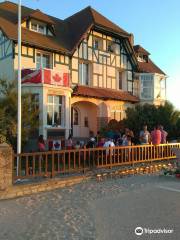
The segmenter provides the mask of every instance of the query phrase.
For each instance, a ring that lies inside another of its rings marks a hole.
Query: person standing
[[[45,147],[45,141],[43,135],[40,135],[38,139],[38,149],[40,152],[44,152],[46,150]]]
[[[164,129],[164,128],[161,124],[160,127],[159,126],[161,133],[161,144],[164,144],[168,141],[166,139],[168,134]]]
[[[69,135],[68,140],[66,142],[66,149],[71,150],[73,147],[72,135]]]
[[[155,126],[153,131],[151,133],[151,138],[152,144],[157,145],[161,143],[161,131],[159,130],[159,126]]]
[[[150,142],[150,134],[148,130],[147,129],[147,125],[144,125],[143,128],[144,129],[140,131],[140,133],[139,138],[141,146],[142,145],[151,143]]]

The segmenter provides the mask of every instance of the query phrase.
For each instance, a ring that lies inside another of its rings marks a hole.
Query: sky
[[[90,5],[92,7],[125,30],[130,33],[134,33],[135,44],[140,44],[151,53],[151,59],[168,75],[167,84],[167,99],[173,103],[176,108],[180,109],[180,0],[50,0],[22,0],[22,5],[24,5],[35,9],[39,9],[47,14],[63,19]],[[19,2],[16,0],[12,2]]]

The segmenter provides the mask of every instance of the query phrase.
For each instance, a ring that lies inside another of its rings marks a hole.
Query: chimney
[[[134,46],[134,36],[131,32],[130,35],[129,39],[132,46]]]

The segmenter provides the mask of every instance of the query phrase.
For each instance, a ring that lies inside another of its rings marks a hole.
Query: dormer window
[[[146,62],[147,64],[148,60],[148,56],[146,55],[140,54],[139,53],[137,58],[139,62]]]
[[[42,24],[38,23],[31,22],[31,30],[42,34],[46,34],[46,26]]]

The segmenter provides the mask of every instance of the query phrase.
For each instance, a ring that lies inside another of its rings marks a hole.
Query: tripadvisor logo
[[[174,232],[174,230],[172,229],[164,229],[166,228],[160,229],[161,228],[156,229],[144,228],[140,227],[136,227],[135,230],[135,234],[141,236],[139,235],[146,234],[169,234]]]
[[[141,235],[143,234],[143,228],[141,227],[136,227],[135,230],[135,234],[140,236]]]

